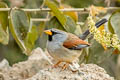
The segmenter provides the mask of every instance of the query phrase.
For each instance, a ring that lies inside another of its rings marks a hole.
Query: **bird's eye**
[[[58,32],[52,31],[51,29],[51,31],[53,35],[58,34]]]

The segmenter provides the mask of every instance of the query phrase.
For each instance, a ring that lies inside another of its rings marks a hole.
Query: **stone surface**
[[[104,69],[100,67],[95,64],[81,64],[79,67],[78,64],[75,64],[77,71],[74,71],[73,73],[74,68],[71,64],[66,70],[62,70],[62,68],[61,67],[53,68],[52,67],[52,66],[54,62],[47,52],[43,52],[40,48],[38,48],[33,51],[31,56],[29,57],[27,61],[20,62],[15,64],[11,67],[9,65],[8,61],[4,59],[0,64],[0,80],[114,80],[114,78],[109,76]]]

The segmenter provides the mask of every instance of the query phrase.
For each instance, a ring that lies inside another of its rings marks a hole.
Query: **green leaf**
[[[9,41],[9,37],[8,24],[8,12],[6,11],[0,11],[0,43],[5,44],[3,45],[7,45]],[[1,2],[0,3],[0,8],[7,8],[7,5],[5,3]]]
[[[38,46],[44,50],[45,50],[46,46],[47,39],[47,35],[45,34],[44,33],[45,28],[46,26],[46,22],[40,22],[40,25],[38,27],[38,31],[40,36],[36,42],[37,45],[35,46],[38,47]]]
[[[50,20],[49,23],[49,28],[55,28],[63,30],[65,30],[61,24],[56,17],[57,16],[53,16]]]
[[[114,34],[114,33],[118,35],[118,36],[120,40],[120,11],[117,11],[113,13],[109,19],[108,26],[109,31]]]
[[[114,34],[115,33],[110,21],[110,20],[109,18],[108,25],[108,29],[110,33]]]
[[[61,26],[62,24],[65,29],[66,29],[65,25],[66,21],[66,19],[65,15],[61,12],[59,10],[56,5],[52,2],[51,2],[48,0],[46,0],[45,3],[52,11],[57,18],[61,24]]]
[[[70,16],[66,16],[66,21],[67,19],[65,26],[67,31],[73,33],[74,33],[76,29],[76,26],[75,22]]]
[[[105,60],[110,57],[113,52],[114,49],[112,48],[105,50],[104,49],[102,46],[103,45],[101,45],[96,41],[92,39],[91,41],[90,41],[92,45],[91,45],[89,49],[91,50],[89,50],[88,63],[92,63],[99,64],[103,62]]]
[[[8,12],[6,11],[0,11],[0,22],[2,27],[5,32],[8,26]],[[0,3],[0,8],[8,8],[8,7],[5,3],[1,2]]]
[[[79,64],[84,63],[88,62],[87,61],[86,57],[87,58],[88,57],[87,50],[85,47],[82,51],[82,53],[79,58]]]
[[[32,9],[41,8],[44,6],[44,0],[25,0],[24,2],[25,4],[24,8]],[[33,18],[45,18],[45,17],[47,13],[41,12],[26,12],[30,14],[29,15]],[[31,4],[32,4],[32,5],[31,6]]]
[[[32,26],[32,28],[29,28],[29,31],[24,41],[25,45],[27,49],[27,53],[30,53],[32,50],[34,46],[35,42],[36,41],[38,37],[38,33],[37,28],[36,26]]]
[[[50,20],[49,23],[49,28],[55,28],[63,30],[68,32],[75,33],[76,27],[75,21],[70,17],[68,16],[66,16],[66,20],[67,20],[65,24],[67,30],[64,29],[64,28],[59,21],[54,15]]]
[[[40,22],[40,25],[38,26],[38,30],[40,37],[41,37],[44,31],[45,27],[45,22]]]
[[[37,41],[36,45],[37,43],[37,47],[38,46],[44,50],[46,49],[47,37],[49,37],[45,34],[42,34]]]
[[[59,10],[56,5],[52,2],[48,1],[50,0],[45,0],[45,4],[49,7],[57,18],[63,26],[65,25],[66,21],[66,19],[63,13],[59,11]],[[66,29],[65,26],[64,28]]]
[[[0,24],[0,43],[5,44],[3,45],[7,45],[9,41],[9,35],[8,26],[5,32],[1,26]]]
[[[26,0],[24,1],[25,3],[25,8],[33,9],[36,8],[40,8],[41,5],[42,7],[42,5],[44,1],[45,0]],[[31,6],[31,4],[32,4],[32,5]]]
[[[74,20],[69,16],[64,15],[61,11],[60,12],[56,5],[52,2],[48,0],[46,0],[45,3],[52,11],[54,13],[54,17],[55,15],[56,17],[59,22],[57,23],[58,25],[60,23],[65,30],[69,32],[74,33],[75,29],[76,29],[76,25]],[[59,26],[60,26],[61,25],[59,25]]]
[[[19,9],[12,9],[10,13],[10,21],[9,19],[10,26],[10,30],[13,36],[20,48],[24,51],[26,51],[26,48],[24,44],[24,39],[26,38],[29,27],[29,21],[27,16],[24,11],[23,11]]]
[[[78,36],[80,36],[82,34],[82,30],[79,24],[78,26],[77,24],[76,29],[74,33]]]

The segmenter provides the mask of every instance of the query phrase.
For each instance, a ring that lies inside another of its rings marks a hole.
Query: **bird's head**
[[[62,42],[67,38],[67,33],[61,30],[60,30],[53,28],[51,29],[49,29],[44,31],[48,36],[48,40],[50,41],[54,41],[57,42],[55,41]]]

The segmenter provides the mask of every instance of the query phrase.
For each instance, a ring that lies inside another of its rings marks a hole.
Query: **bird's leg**
[[[65,70],[67,68],[70,63],[69,62],[65,62],[67,63],[63,65],[62,70]]]
[[[57,63],[53,65],[53,68],[56,68],[61,62],[62,61],[58,61]]]

